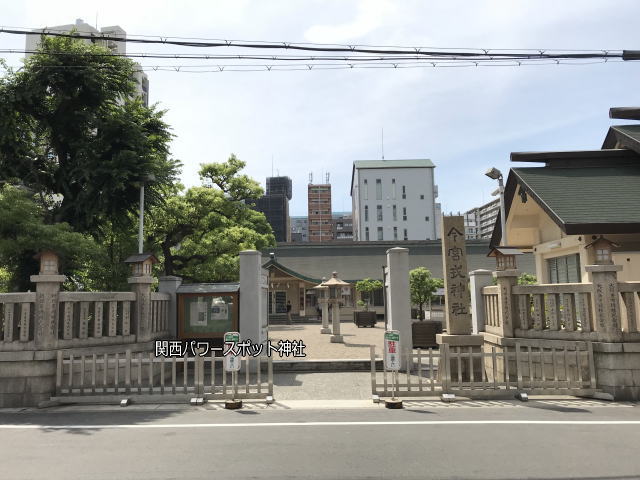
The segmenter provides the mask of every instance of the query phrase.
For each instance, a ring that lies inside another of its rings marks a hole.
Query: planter
[[[438,321],[433,321],[426,320],[422,321],[419,321],[412,323],[412,332],[413,348],[430,348],[437,347],[436,339],[436,335],[442,332],[442,322]]]
[[[357,311],[353,313],[354,315],[354,322],[358,328],[363,327],[374,327],[376,324],[376,311]]]

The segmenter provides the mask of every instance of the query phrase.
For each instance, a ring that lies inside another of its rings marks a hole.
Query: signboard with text
[[[231,372],[240,370],[241,360],[240,356],[236,354],[237,350],[237,346],[240,341],[240,334],[237,332],[226,332],[224,335],[225,350],[228,351],[224,357],[224,363],[225,371],[231,371]]]
[[[469,282],[465,241],[463,216],[442,216],[442,248],[444,287],[446,298],[446,322],[448,334],[472,334],[472,329],[470,307],[470,299]]]
[[[384,337],[384,363],[386,370],[400,370],[401,366],[400,347],[400,338],[399,331],[395,330],[390,330],[385,332]]]

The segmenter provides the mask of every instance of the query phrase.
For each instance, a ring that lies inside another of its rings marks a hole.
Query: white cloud
[[[333,25],[314,25],[307,30],[304,35],[305,39],[311,42],[320,43],[338,43],[362,37],[370,33],[380,27],[396,9],[394,5],[388,0],[361,0],[358,5],[356,18],[350,22]]]

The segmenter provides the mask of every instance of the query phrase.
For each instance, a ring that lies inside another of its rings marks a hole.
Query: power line
[[[352,54],[356,53],[406,55],[436,57],[445,57],[453,59],[479,59],[483,58],[496,59],[503,57],[526,60],[537,59],[595,59],[610,58],[637,59],[637,52],[629,51],[632,58],[625,58],[625,50],[568,50],[546,49],[471,49],[463,50],[444,48],[435,49],[423,47],[380,47],[361,45],[341,45],[277,42],[222,40],[202,41],[182,40],[177,37],[126,36],[125,38],[100,34],[83,34],[44,30],[36,31],[23,29],[0,27],[0,33],[27,35],[42,35],[82,39],[147,44],[157,44],[204,48],[229,47],[252,49],[288,50],[322,52],[342,52]]]

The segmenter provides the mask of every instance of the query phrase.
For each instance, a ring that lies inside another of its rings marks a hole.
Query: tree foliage
[[[238,278],[238,252],[247,249],[261,249],[276,244],[271,228],[263,214],[252,209],[253,200],[262,195],[262,190],[258,183],[240,172],[246,164],[232,155],[227,162],[201,165],[200,176],[205,186],[191,188],[182,194],[177,193],[167,198],[165,203],[151,210],[149,229],[149,243],[157,246],[158,256],[162,259],[165,274],[180,276],[189,281],[200,282],[230,281]]]
[[[29,276],[38,272],[38,263],[34,256],[41,251],[48,249],[55,251],[61,258],[64,271],[73,282],[86,277],[88,266],[92,264],[95,254],[100,250],[91,237],[73,231],[67,223],[47,224],[43,221],[45,214],[42,207],[33,199],[33,195],[24,190],[5,185],[0,191],[0,265],[9,273],[5,280],[7,289],[24,291],[30,288]]]
[[[365,309],[367,311],[372,299],[371,295],[373,291],[383,288],[382,282],[378,280],[373,280],[370,278],[366,278],[356,282],[355,286],[356,290],[362,293],[364,298],[364,305]]]
[[[527,273],[523,273],[518,276],[517,283],[519,285],[534,285],[538,283],[535,275]]]
[[[134,95],[133,62],[127,58],[110,55],[108,49],[71,38],[43,38],[38,53],[28,58],[23,68],[16,72],[10,71],[0,81],[0,181],[24,185],[39,194],[39,200],[45,208],[47,223],[66,222],[78,231],[98,231],[107,223],[127,223],[127,212],[133,213],[137,209],[140,180],[151,173],[157,180],[146,189],[146,201],[150,204],[160,204],[164,190],[176,180],[179,164],[169,158],[170,130],[162,119],[164,112],[145,107]]]
[[[429,270],[424,267],[419,267],[409,272],[410,276],[410,296],[412,304],[419,306],[419,319],[424,320],[424,306],[434,299],[436,290],[443,287],[443,280],[438,278],[434,278]]]

